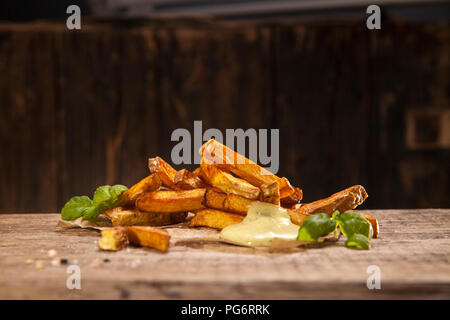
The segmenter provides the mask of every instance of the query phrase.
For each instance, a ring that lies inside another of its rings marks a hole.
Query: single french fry
[[[367,197],[367,194],[363,186],[359,185],[353,186],[338,192],[327,198],[321,199],[310,203],[300,204],[290,208],[294,211],[305,214],[324,213],[331,215],[336,210],[343,212],[354,209],[359,205],[362,204]]]
[[[275,181],[273,182],[261,185],[260,190],[261,188],[262,194],[262,201],[265,202],[271,203],[276,205],[280,205],[280,192],[278,183]]]
[[[214,165],[202,164],[201,163],[200,176],[205,182],[218,189],[226,193],[231,193],[236,194],[249,199],[255,200],[259,199],[260,193],[261,193],[260,189],[256,187],[244,180],[235,177],[231,174],[220,169]]]
[[[149,212],[140,211],[135,208],[130,208],[117,207],[103,211],[103,213],[110,218],[113,225],[116,226],[131,226],[135,225],[146,226],[160,226],[173,224],[180,223],[186,220],[187,214],[186,212],[163,213]]]
[[[120,227],[111,228],[105,229],[101,231],[101,237],[98,242],[100,250],[117,251],[122,249],[126,247],[128,243],[127,231],[126,228]]]
[[[220,210],[225,211],[236,213],[243,215],[247,214],[248,207],[255,201],[233,194],[227,194],[219,191],[215,189],[207,189],[204,199],[203,204],[207,207]]]
[[[174,180],[174,184],[181,189],[188,190],[192,189],[203,188],[207,186],[205,184],[199,176],[185,169],[183,169],[178,171],[175,175]]]
[[[166,252],[169,244],[170,236],[166,230],[161,228],[140,226],[132,226],[127,228],[126,226],[129,243],[135,245],[153,248],[158,250],[162,252]]]
[[[230,225],[236,224],[241,222],[245,217],[241,215],[214,209],[203,209],[198,211],[197,211],[195,215],[192,219],[189,226],[192,227],[199,227],[199,226],[215,228],[220,230]]]
[[[153,158],[149,158],[148,163],[149,169],[151,173],[156,173],[160,178],[163,184],[172,189],[177,190],[182,190],[177,186],[176,186],[174,182],[175,176],[177,172],[174,168],[160,157]]]
[[[198,210],[203,208],[202,202],[206,189],[202,188],[197,189],[172,191],[159,191],[149,192],[140,197],[136,202],[136,206],[139,210],[149,212],[169,213],[176,212],[182,212]]]
[[[280,203],[282,207],[289,208],[297,204],[302,200],[303,196],[303,194],[302,189],[295,187],[295,192],[288,196],[280,200]]]
[[[199,153],[202,155],[202,162],[208,164],[214,164],[223,170],[230,171],[255,186],[259,187],[264,184],[270,183],[276,181],[279,185],[281,199],[295,192],[295,190],[286,178],[280,178],[252,161],[213,139],[211,139],[200,147]]]
[[[207,189],[205,195],[203,204],[207,207],[224,211],[231,212],[243,215],[246,215],[249,207],[256,200],[252,200],[233,194],[226,194],[213,189]],[[288,209],[287,210],[293,224],[301,225],[304,219],[310,215],[304,214],[300,212],[296,212],[292,210]]]
[[[117,206],[134,206],[137,199],[139,197],[146,192],[158,190],[161,186],[161,180],[157,174],[151,174],[134,185],[127,190],[122,193],[118,198]]]

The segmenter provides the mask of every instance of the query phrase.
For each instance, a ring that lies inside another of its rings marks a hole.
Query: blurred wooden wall
[[[364,208],[450,207],[450,150],[408,150],[405,143],[405,114],[411,108],[449,108],[449,44],[448,23],[411,24],[396,22],[383,23],[383,30],[369,31],[360,21],[344,21],[321,24],[286,23],[282,24],[219,23],[208,21],[154,21],[116,22],[87,22],[81,31],[68,31],[63,23],[37,23],[17,25],[0,24],[0,212],[57,212],[72,195],[91,195],[98,185],[120,183],[130,186],[148,173],[147,158],[159,155],[170,160],[172,130],[179,128],[193,129],[193,120],[203,120],[203,128],[279,128],[281,136],[281,162],[279,174],[288,177],[292,183],[303,188],[305,201],[311,201],[353,184],[363,184],[370,194]]]

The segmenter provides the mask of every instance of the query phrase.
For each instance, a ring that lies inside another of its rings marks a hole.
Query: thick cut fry
[[[174,178],[174,184],[181,189],[188,190],[193,189],[202,188],[206,187],[205,183],[202,180],[197,174],[192,173],[185,169],[182,169],[177,172]]]
[[[226,193],[231,193],[236,194],[249,199],[255,200],[259,199],[260,193],[261,193],[259,189],[246,181],[235,177],[233,175],[218,168],[214,165],[202,164],[201,165],[200,175],[205,182],[218,189]]]
[[[101,237],[98,243],[100,249],[104,250],[113,251],[117,251],[122,249],[126,247],[128,243],[127,231],[126,228],[120,227],[112,228],[105,229],[101,231]]]
[[[204,199],[203,204],[207,207],[224,211],[232,212],[237,213],[242,215],[246,215],[248,208],[254,201],[234,194],[226,194],[217,190],[213,189],[207,189]]]
[[[299,204],[303,197],[303,194],[302,189],[295,187],[295,192],[288,196],[280,200],[281,206],[282,206],[286,208],[289,208],[297,204]]]
[[[243,215],[246,215],[249,207],[256,200],[251,200],[237,195],[231,194],[226,194],[213,189],[208,189],[205,194],[204,200],[203,204],[207,207],[224,211],[231,212]],[[290,216],[292,223],[299,225],[302,223],[305,218],[309,216],[308,214],[305,214],[288,209],[287,210]]]
[[[380,231],[379,226],[378,220],[368,215],[358,211],[354,211],[353,209],[353,211],[358,213],[368,220],[371,223],[373,231],[373,237],[376,238],[378,237]]]
[[[276,181],[279,185],[281,198],[288,196],[296,190],[291,186],[286,178],[280,178],[247,158],[235,152],[224,145],[212,139],[211,139],[200,147],[199,153],[202,155],[202,162],[208,164],[215,164],[220,168],[233,173],[255,186],[259,187],[264,184],[270,183]]]
[[[149,212],[171,213],[174,212],[182,212],[198,210],[203,208],[202,202],[206,189],[202,188],[197,189],[176,191],[161,191],[149,192],[140,197],[136,202],[136,206],[139,210]]]
[[[135,226],[127,227],[127,233],[129,242],[134,245],[148,247],[156,249],[163,252],[166,252],[169,244],[170,236],[166,230],[164,229],[153,227]]]
[[[277,182],[274,182],[270,183],[261,185],[260,190],[261,188],[262,194],[262,201],[265,202],[271,203],[276,205],[280,205],[280,195],[279,186]]]
[[[228,212],[212,209],[203,209],[196,212],[195,217],[191,221],[189,227],[197,227],[201,226],[214,228],[220,230],[230,225],[236,224],[241,222],[244,218],[244,216]]]
[[[173,224],[180,223],[186,220],[187,214],[186,212],[162,213],[148,212],[140,211],[136,208],[132,208],[126,209],[122,207],[117,207],[103,211],[103,213],[110,218],[113,225],[116,226],[131,226],[135,225],[146,226],[160,226]]]
[[[358,205],[362,204],[367,197],[367,194],[363,186],[359,185],[355,185],[336,193],[329,197],[309,203],[297,205],[292,208],[292,210],[301,213],[305,214],[324,213],[331,215],[335,210],[342,212],[356,208]]]
[[[118,199],[118,206],[134,206],[137,199],[139,197],[146,192],[158,190],[161,186],[161,180],[157,174],[152,174],[147,177],[143,179],[121,194]]]
[[[99,240],[99,248],[103,250],[116,251],[123,249],[129,244],[154,248],[163,252],[167,251],[170,237],[167,231],[161,228],[137,226],[133,226],[131,227],[115,227],[102,230],[100,239]]]
[[[177,186],[176,186],[174,182],[175,176],[177,172],[173,167],[161,158],[160,157],[156,157],[154,158],[150,158],[148,159],[148,163],[149,169],[151,173],[156,173],[160,178],[163,184],[172,189],[179,190],[181,189]]]

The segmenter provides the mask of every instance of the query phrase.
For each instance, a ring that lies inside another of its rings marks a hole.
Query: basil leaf
[[[73,197],[66,203],[61,212],[61,218],[64,220],[74,220],[84,215],[86,211],[90,209],[92,207],[93,203],[91,199],[89,197],[85,196],[75,196],[77,197]]]
[[[97,188],[94,194],[93,200],[86,196],[74,197],[69,200],[61,211],[61,216],[63,220],[73,220],[83,216],[83,220],[90,220],[95,218],[102,213],[103,210],[113,208],[120,194],[127,190],[127,187],[122,185],[115,185],[113,186],[105,185]]]
[[[370,248],[370,239],[367,237],[361,234],[356,233],[347,238],[345,245],[348,247],[355,247],[360,249],[369,250]]]
[[[95,218],[101,214],[103,210],[103,209],[97,206],[93,206],[87,210],[84,214],[82,219],[85,220],[90,220]]]
[[[371,239],[373,235],[373,231],[372,226],[369,221],[368,221],[362,216],[358,213],[350,211],[347,211],[341,214],[335,213],[334,212],[333,217],[336,222],[344,235],[348,238],[355,234],[360,234],[370,239]]]
[[[104,185],[106,186],[101,186],[97,188],[94,194],[93,198],[93,202],[95,206],[106,209],[112,205],[111,198],[112,198],[111,191],[110,193],[111,187],[108,185]]]
[[[320,237],[325,235],[335,230],[336,226],[336,222],[330,218],[327,214],[323,213],[318,213],[320,214],[315,214],[306,218],[303,222],[299,230],[297,240],[300,241],[317,241]]]
[[[112,201],[114,205],[115,204],[117,200],[118,197],[124,192],[129,189],[126,186],[122,185],[114,185],[113,187],[112,185],[110,192],[112,197]]]

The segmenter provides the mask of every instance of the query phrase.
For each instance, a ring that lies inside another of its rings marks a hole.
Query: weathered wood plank
[[[271,252],[266,250],[246,248],[224,244],[217,241],[217,232],[209,229],[168,228],[172,238],[168,253],[164,254],[151,249],[133,248],[114,253],[102,252],[97,249],[98,232],[91,230],[62,230],[56,226],[58,214],[4,214],[0,220],[0,298],[54,299],[100,299],[104,298],[139,299],[313,299],[335,298],[340,299],[383,299],[400,298],[411,299],[450,298],[450,210],[376,210],[367,212],[380,220],[381,238],[372,240],[372,250],[361,251],[345,248],[342,241],[322,248],[293,250],[284,252]],[[67,290],[66,285],[66,266],[52,266],[46,252],[51,249],[57,250],[59,258],[69,259],[69,264],[78,264],[81,269],[81,290]],[[369,265],[378,265],[381,271],[381,290],[367,290],[366,282],[369,275],[366,271]],[[41,270],[25,262],[29,259],[40,260],[44,263]],[[92,264],[98,259],[98,267]],[[111,262],[103,262],[107,258]]]
[[[369,33],[352,19],[331,24],[297,22],[273,24],[186,20],[141,20],[133,21],[86,22],[80,31],[70,32],[60,23],[0,24],[0,212],[57,212],[72,195],[90,194],[100,185],[108,183],[132,184],[147,173],[146,158],[158,155],[170,160],[171,132],[178,127],[192,131],[193,120],[203,120],[203,129],[280,128],[280,174],[305,190],[305,201],[315,200],[355,183],[363,184],[370,194],[365,208],[385,208],[450,207],[450,153],[448,149],[409,150],[405,143],[405,117],[411,108],[428,109],[448,108],[449,53],[450,47],[448,22],[414,24],[386,21],[382,31]]]

